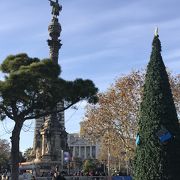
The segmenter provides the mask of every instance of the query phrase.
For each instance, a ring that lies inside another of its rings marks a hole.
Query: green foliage
[[[96,94],[98,90],[94,84],[91,80],[86,80],[78,79],[74,81],[67,81],[59,77],[61,70],[59,65],[54,63],[48,59],[41,60],[41,61],[37,58],[31,58],[26,54],[10,55],[5,59],[1,65],[1,69],[5,76],[4,80],[0,81],[0,119],[2,120],[7,117],[13,120],[15,123],[14,129],[12,131],[11,143],[12,145],[11,152],[12,174],[13,179],[18,179],[18,168],[17,164],[20,162],[19,151],[19,139],[21,129],[25,120],[30,119],[38,118],[65,110],[82,100],[86,100],[89,102],[97,102]],[[64,101],[64,107],[58,111],[56,107],[57,103]]]
[[[81,158],[79,157],[73,157],[73,161],[70,162],[71,166],[70,164],[71,168],[71,169],[78,170],[80,170],[82,166],[82,162],[83,163]]]
[[[0,139],[0,168],[2,166],[6,166],[9,160],[10,154],[10,146],[7,140],[4,139]]]
[[[83,166],[83,172],[86,173],[90,172],[95,170],[96,166],[95,161],[92,159],[88,159],[84,161]]]
[[[30,58],[25,54],[20,54],[14,56],[12,55],[7,57],[1,65],[1,70],[5,73],[7,73],[4,81],[0,81],[1,102],[0,107],[1,115],[1,119],[4,119],[6,115],[11,119],[15,120],[15,118],[30,119],[42,116],[42,110],[46,110],[46,114],[50,113],[57,103],[61,101],[65,101],[65,108],[60,111],[62,111],[67,108],[71,106],[81,100],[86,100],[90,102],[96,102],[96,95],[97,90],[91,80],[87,80],[77,79],[74,81],[66,81],[60,78],[59,77],[61,71],[60,66],[54,63],[48,59],[40,60],[36,58]]]
[[[28,54],[21,53],[23,54],[11,55],[10,55],[4,60],[2,65],[1,66],[1,71],[4,73],[10,73],[16,71],[22,66],[27,66],[34,62],[39,62],[39,59],[35,58],[30,58],[26,55]]]
[[[27,148],[24,152],[24,155],[23,155],[26,161],[29,160],[33,159],[32,158],[32,154],[33,148],[29,147],[31,148]]]
[[[169,82],[168,77],[161,55],[161,44],[158,36],[155,36],[152,45],[153,45],[152,50],[150,61],[148,65],[145,80],[142,103],[140,107],[139,122],[138,124],[139,126],[140,144],[137,146],[134,167],[134,180],[177,180],[180,176],[179,172],[180,162],[180,153],[179,155],[180,147],[180,132],[177,115],[175,107],[173,100]],[[165,143],[161,143],[158,138],[157,133],[163,126],[172,134],[173,138],[169,141]]]

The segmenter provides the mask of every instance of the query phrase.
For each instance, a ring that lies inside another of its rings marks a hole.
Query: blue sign
[[[64,161],[67,162],[69,161],[70,157],[70,156],[69,152],[64,152]]]
[[[161,128],[157,133],[157,135],[161,143],[163,143],[171,139],[172,137],[171,133],[166,129],[166,128],[162,127]]]
[[[137,134],[136,139],[136,145],[139,145],[140,143],[140,138],[139,134]]]
[[[162,142],[169,141],[167,140],[171,139],[172,135],[171,137],[171,134],[168,132],[164,134],[159,137],[160,141]]]

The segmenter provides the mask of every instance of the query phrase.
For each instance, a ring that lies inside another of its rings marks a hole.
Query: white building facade
[[[99,151],[99,145],[97,143],[93,143],[82,137],[80,137],[78,133],[73,133],[75,134],[68,134],[68,141],[67,141],[69,149],[70,149],[71,154],[72,158],[74,157],[78,158],[77,157],[81,159],[81,160],[90,159],[97,159]]]

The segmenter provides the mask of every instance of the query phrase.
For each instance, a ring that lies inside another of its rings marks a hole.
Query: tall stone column
[[[34,138],[33,151],[32,151],[34,158],[32,162],[29,163],[34,164],[36,164],[38,168],[42,171],[47,171],[54,170],[58,168],[62,168],[61,163],[63,159],[62,152],[61,154],[62,150],[63,150],[67,151],[66,146],[67,148],[67,132],[65,131],[64,122],[64,113],[62,110],[61,112],[52,114],[38,119],[36,119],[36,122]],[[50,4],[52,7],[52,18],[48,28],[50,38],[47,40],[49,48],[49,52],[50,60],[54,63],[58,64],[59,52],[60,49],[62,45],[60,39],[59,39],[61,31],[61,26],[58,20],[59,13],[62,9],[62,7],[58,2],[58,0],[49,0]],[[63,102],[59,102],[55,108],[55,109],[60,110],[64,108],[64,106]]]
[[[75,146],[73,146],[73,157],[75,157]]]
[[[85,154],[84,156],[86,160],[87,158],[87,146],[84,146],[84,150]]]
[[[79,157],[81,157],[81,146],[79,144]]]
[[[59,22],[58,23],[58,19],[57,17],[53,17],[50,24],[48,28],[49,34],[51,38],[51,39],[48,40],[48,45],[50,48],[50,58],[53,62],[58,63],[59,49],[60,49],[62,44],[60,43],[61,41],[61,40],[57,38],[60,36],[61,29],[61,26]]]
[[[90,145],[90,157],[92,157],[92,145]]]
[[[65,131],[64,122],[64,112],[59,112],[61,113],[55,113],[49,116],[48,118],[50,122],[50,127],[49,127],[51,135],[51,153],[52,159],[61,161],[62,157],[61,158],[62,154],[61,153],[62,149],[65,150],[64,147],[66,146],[67,142],[67,136]],[[55,1],[49,0],[52,7],[52,18],[50,23],[48,27],[48,30],[50,38],[47,40],[50,51],[49,56],[50,54],[50,58],[54,63],[58,64],[59,52],[60,47],[61,49],[62,43],[61,45],[61,40],[59,39],[61,31],[61,26],[58,20],[59,13],[61,12],[62,8],[62,7],[58,2],[58,0]],[[59,102],[56,107],[55,109],[58,110],[60,110],[64,108],[64,106],[63,102]]]
[[[60,4],[59,6],[58,0],[55,1],[57,2],[55,2],[51,0],[50,0],[50,4],[52,7],[52,15],[53,15],[50,25],[49,24],[48,28],[50,39],[48,41],[48,45],[50,48],[50,58],[53,62],[58,63],[59,49],[60,49],[62,44],[60,43],[61,41],[59,38],[61,31],[61,26],[59,22],[58,21],[59,12],[62,10],[62,6]]]

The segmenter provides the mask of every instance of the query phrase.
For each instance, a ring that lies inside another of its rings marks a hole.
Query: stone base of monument
[[[51,155],[50,154],[46,154],[45,156],[44,154],[41,160],[42,162],[47,161],[51,161]]]
[[[35,159],[34,161],[28,162],[24,162],[19,165],[19,167],[20,173],[25,171],[25,170],[30,172],[36,177],[48,176],[51,173],[56,171],[60,171],[62,170],[62,166],[60,161],[53,161],[49,160],[49,159],[48,155],[46,159]]]

